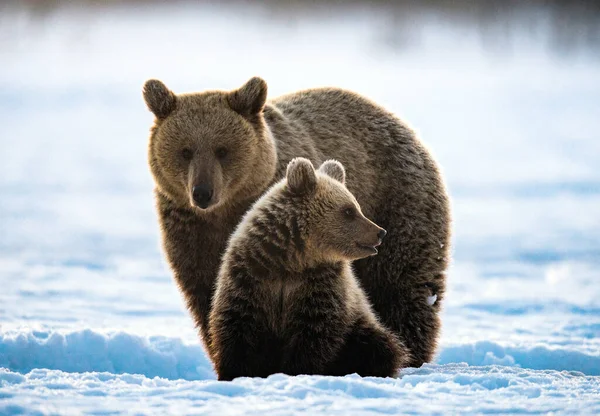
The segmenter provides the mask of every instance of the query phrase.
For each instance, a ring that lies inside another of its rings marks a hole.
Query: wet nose
[[[385,237],[387,233],[385,229],[381,229],[378,233],[378,237],[381,241]]]
[[[205,185],[198,185],[193,187],[192,193],[193,199],[196,205],[203,209],[208,207],[212,198],[213,194],[213,190],[209,186]]]

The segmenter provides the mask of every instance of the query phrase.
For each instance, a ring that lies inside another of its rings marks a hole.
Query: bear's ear
[[[320,166],[319,171],[320,172],[340,182],[345,185],[345,177],[346,179],[345,169],[342,164],[338,161],[334,160],[327,160]]]
[[[157,118],[162,119],[166,118],[175,108],[176,104],[176,95],[171,91],[160,81],[155,79],[154,79],[146,81],[143,88],[143,95],[149,110],[153,112]]]
[[[236,112],[245,117],[252,117],[258,115],[262,110],[265,104],[267,95],[267,85],[265,81],[258,77],[253,77],[240,88],[229,93],[228,98],[229,106]]]
[[[317,182],[315,170],[311,162],[305,158],[299,157],[291,160],[288,165],[286,176],[289,189],[291,192],[297,195],[303,195],[308,194],[314,191]]]

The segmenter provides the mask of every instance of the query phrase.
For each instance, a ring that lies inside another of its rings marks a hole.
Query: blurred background
[[[600,375],[600,161],[600,3],[592,1],[282,1],[39,1],[3,1],[0,6],[0,319],[3,331],[24,328],[108,331],[174,336],[193,344],[199,342],[161,252],[146,149],[152,118],[141,97],[141,87],[147,78],[159,78],[177,93],[238,87],[255,74],[268,81],[270,97],[308,87],[336,86],[354,90],[384,105],[416,129],[442,167],[452,199],[454,223],[453,253],[439,362],[461,361],[577,370]],[[541,362],[523,353],[537,346],[562,353]]]

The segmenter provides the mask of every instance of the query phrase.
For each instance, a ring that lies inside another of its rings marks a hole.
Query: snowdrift
[[[160,336],[144,337],[123,332],[104,334],[88,329],[64,333],[52,331],[25,331],[0,334],[0,366],[14,372],[25,373],[41,368],[71,372],[107,372],[115,374],[137,374],[151,378],[158,377],[171,380],[201,380],[216,379],[210,362],[199,344],[186,344],[180,339]],[[462,363],[472,366],[500,365],[540,370],[568,370],[594,376],[600,375],[600,356],[564,348],[552,348],[544,346],[510,347],[505,348],[495,343],[486,341],[463,345],[442,347],[437,362],[441,364]]]

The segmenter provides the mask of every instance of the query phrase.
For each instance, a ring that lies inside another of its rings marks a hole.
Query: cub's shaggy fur
[[[144,100],[156,117],[149,142],[149,163],[156,185],[157,204],[165,252],[188,307],[200,330],[205,345],[209,346],[208,317],[219,265],[229,237],[245,212],[271,185],[281,179],[290,160],[301,155],[317,165],[330,158],[342,161],[350,177],[347,187],[356,197],[366,215],[389,232],[379,255],[355,261],[354,267],[361,284],[383,324],[394,331],[412,352],[411,366],[419,366],[433,358],[440,326],[439,315],[445,292],[445,272],[448,264],[450,235],[450,214],[448,197],[436,163],[412,130],[395,116],[371,101],[352,92],[333,88],[310,89],[279,97],[267,102],[267,85],[261,78],[252,78],[239,89],[176,95],[158,80],[147,81],[144,87]],[[437,302],[429,306],[427,299],[437,294]]]
[[[392,376],[409,361],[409,355],[402,343],[378,322],[351,269],[350,261],[374,255],[386,231],[363,216],[357,202],[343,184],[345,180],[344,167],[338,162],[327,160],[316,173],[309,159],[299,158],[290,161],[286,178],[270,189],[245,216],[233,235],[224,256],[218,279],[209,322],[212,355],[219,380],[230,380],[238,376],[265,377],[273,373],[341,375],[357,373],[363,376]]]

